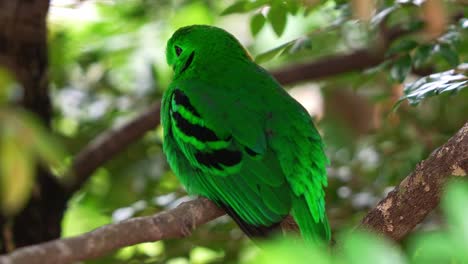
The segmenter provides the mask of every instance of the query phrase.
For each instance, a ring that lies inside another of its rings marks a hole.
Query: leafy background
[[[331,263],[378,263],[399,263],[444,260],[463,261],[467,236],[462,205],[468,199],[465,187],[454,187],[445,200],[445,215],[436,210],[418,229],[418,235],[393,246],[368,234],[347,234],[342,231],[356,226],[368,210],[414,169],[415,165],[454,134],[468,119],[467,67],[468,45],[466,5],[456,1],[445,4],[445,12],[437,15],[448,19],[446,30],[435,36],[423,24],[427,16],[419,1],[281,1],[277,0],[241,1],[167,1],[52,1],[48,19],[51,84],[50,90],[54,108],[52,136],[37,123],[34,118],[11,105],[20,95],[20,88],[5,69],[0,71],[0,183],[2,212],[12,214],[20,210],[31,193],[35,163],[47,164],[56,172],[64,171],[74,155],[101,132],[121,125],[135,117],[161,96],[171,79],[171,71],[165,63],[165,42],[178,27],[193,24],[209,24],[222,27],[234,34],[260,64],[270,70],[277,70],[329,56],[364,49],[377,52],[382,42],[379,33],[384,22],[387,27],[398,26],[411,33],[392,41],[381,64],[365,70],[346,73],[286,88],[302,102],[314,118],[327,145],[327,153],[331,161],[327,194],[327,209],[336,240],[343,242],[342,260],[319,249],[311,251],[295,246],[295,242],[278,242],[266,246],[267,254],[262,254],[241,232],[229,218],[222,217],[196,230],[190,238],[146,243],[122,249],[112,255],[85,263],[278,263],[293,256]],[[69,202],[62,225],[64,237],[77,235],[103,225],[136,216],[153,214],[176,206],[189,198],[168,166],[161,150],[161,128],[156,128],[126,150],[98,169],[86,184]],[[445,245],[439,259],[432,247],[439,244]],[[362,2],[376,12],[364,12],[357,2]],[[364,252],[372,252],[368,259],[359,258]],[[12,181],[13,170],[17,178]]]

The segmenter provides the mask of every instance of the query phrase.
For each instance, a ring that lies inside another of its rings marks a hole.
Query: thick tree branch
[[[115,224],[104,226],[93,231],[76,237],[48,242],[19,249],[12,253],[0,257],[0,264],[69,263],[77,261],[99,257],[119,248],[144,242],[183,237],[189,235],[191,230],[224,214],[225,213],[210,201],[204,198],[200,198],[183,204],[174,209],[148,217],[138,217]],[[442,188],[446,181],[455,176],[466,176],[468,171],[468,121],[450,140],[430,155],[426,160],[421,162],[411,174],[374,209],[370,211],[363,221],[362,227],[367,228],[386,235],[393,239],[398,240],[402,238],[412,230],[416,224],[420,223],[428,213],[438,205]]]
[[[104,226],[83,235],[71,238],[55,240],[41,244],[27,247],[19,249],[8,255],[0,256],[0,264],[63,264],[96,258],[107,254],[120,248],[144,242],[148,242],[188,236],[197,227],[224,214],[224,211],[220,209],[213,203],[207,199],[200,198],[189,202],[183,203],[174,209],[159,213],[153,216],[133,218],[122,222]]]
[[[427,214],[431,212],[438,205],[444,185],[447,181],[455,176],[467,176],[468,170],[468,121],[449,141],[435,151],[425,160],[419,163],[414,171],[408,176],[373,209],[370,211],[362,221],[361,227],[366,228],[385,235],[391,239],[398,241],[405,237],[418,224],[423,221]]]

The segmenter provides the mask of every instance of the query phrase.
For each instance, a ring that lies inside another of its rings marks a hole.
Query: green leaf
[[[190,263],[197,264],[211,263],[213,262],[222,260],[224,256],[224,252],[218,252],[208,248],[204,247],[196,247],[191,250],[190,255]]]
[[[419,45],[418,44],[416,41],[415,41],[411,39],[405,39],[391,46],[387,52],[386,51],[386,56],[391,56],[400,53],[405,53],[409,52]]]
[[[274,31],[279,38],[283,33],[286,26],[287,18],[287,10],[285,6],[283,5],[275,5],[271,6],[269,11],[267,15],[267,17]]]
[[[466,249],[468,246],[468,222],[466,221],[468,214],[465,209],[468,198],[468,187],[465,182],[454,180],[446,185],[444,196],[443,194],[441,205],[447,220],[447,228],[435,232],[418,234],[410,240],[410,251],[413,258],[413,263],[465,263],[468,258],[468,253]]]
[[[468,79],[467,75],[468,71],[468,64],[461,64],[458,68],[443,72],[430,75],[420,79],[412,83],[407,84],[404,89],[405,94],[399,101],[406,99],[413,105],[417,104],[424,98],[448,92],[455,93],[464,88],[468,87]]]
[[[342,253],[344,257],[340,258],[346,263],[353,264],[367,264],[365,263],[373,264],[377,263],[384,264],[402,264],[407,262],[400,250],[388,241],[383,238],[370,233],[358,231],[346,234],[342,239],[343,243]]]
[[[436,46],[435,46],[437,54],[438,54],[444,58],[450,65],[450,66],[455,67],[459,64],[459,56],[457,52],[449,45],[445,44],[441,44]]]
[[[404,55],[397,59],[393,65],[390,72],[390,75],[393,80],[399,83],[402,83],[411,69],[411,57],[408,55]]]
[[[415,51],[413,57],[413,63],[416,68],[418,68],[422,66],[427,63],[431,55],[433,50],[431,45],[420,45]]]
[[[243,13],[247,11],[247,1],[238,1],[233,4],[225,9],[220,15],[222,16],[235,13]]]
[[[64,166],[64,160],[67,154],[61,143],[51,134],[37,121],[35,117],[26,112],[19,112],[14,114],[17,116],[17,120],[21,120],[21,124],[23,129],[23,134],[29,135],[30,146],[37,158],[45,164],[61,171],[65,169]]]
[[[296,15],[300,8],[300,5],[295,1],[285,1],[285,4],[289,13],[293,15]]]
[[[266,20],[262,13],[258,13],[252,17],[250,21],[250,29],[252,33],[253,36],[256,36],[260,31],[263,27],[266,21]]]
[[[296,41],[297,40],[293,40],[266,52],[260,54],[255,57],[255,62],[258,63],[262,63],[270,60],[280,55],[284,52],[292,47]]]
[[[3,130],[0,136],[0,205],[3,213],[7,215],[13,215],[19,211],[24,206],[30,195],[33,184],[34,169],[35,165],[32,151],[26,147],[24,139],[20,137],[13,125],[10,123],[11,127]],[[9,124],[1,124],[5,126]]]
[[[332,264],[332,259],[328,251],[322,244],[306,244],[294,237],[283,237],[279,239],[262,242],[262,246],[255,257],[246,262],[249,264],[272,264],[295,263],[311,263]]]
[[[447,187],[446,192],[442,200],[442,204],[443,208],[448,220],[449,225],[453,232],[459,236],[468,239],[468,211],[464,210],[466,203],[468,200],[468,185],[464,182],[456,181],[452,181]],[[456,176],[466,176],[466,172],[456,172],[459,174]],[[463,168],[458,171],[463,171]]]

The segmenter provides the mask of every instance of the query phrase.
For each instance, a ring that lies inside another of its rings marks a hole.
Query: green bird
[[[278,227],[280,222],[291,213],[298,225],[302,236],[307,241],[330,241],[330,227],[326,216],[323,187],[327,186],[326,167],[328,161],[324,153],[322,140],[306,110],[286,92],[268,72],[254,62],[246,51],[234,36],[220,28],[203,25],[194,25],[178,29],[168,41],[166,52],[167,61],[174,71],[173,81],[163,95],[161,117],[164,133],[163,148],[172,169],[189,193],[207,197],[227,212],[247,235],[254,238],[267,236]]]

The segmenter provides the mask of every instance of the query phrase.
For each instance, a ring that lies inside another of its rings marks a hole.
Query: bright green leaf
[[[266,20],[262,13],[258,13],[252,17],[250,21],[250,29],[252,33],[252,35],[256,36],[264,26]]]
[[[287,10],[285,6],[283,5],[273,5],[272,7],[271,5],[269,12],[268,11],[267,17],[274,31],[279,38],[283,33],[286,26],[287,18]]]
[[[416,104],[420,102],[424,98],[436,95],[443,93],[450,92],[454,93],[468,86],[468,79],[467,75],[468,71],[468,64],[461,64],[458,68],[443,72],[430,75],[426,77],[420,79],[412,83],[407,84],[404,89],[405,95],[399,101],[406,99],[412,104]]]
[[[19,211],[23,207],[30,195],[33,184],[34,169],[35,165],[33,157],[33,154],[30,149],[26,148],[23,139],[18,136],[15,132],[16,128],[11,124],[5,124],[12,126],[10,129],[3,129],[0,138],[0,195],[0,205],[3,213],[7,215],[12,215]]]
[[[443,208],[448,220],[449,226],[452,230],[459,238],[463,238],[464,242],[468,244],[468,211],[464,210],[466,203],[468,200],[468,187],[465,182],[453,181],[447,187],[445,195],[442,200]]]
[[[355,231],[347,234],[342,238],[343,244],[342,251],[344,263],[353,264],[367,264],[365,263],[374,264],[400,264],[407,263],[403,255],[398,248],[382,238],[370,233]]]
[[[457,263],[453,261],[457,250],[457,246],[453,244],[445,232],[433,232],[435,233],[418,234],[414,236],[411,240],[410,252],[410,256],[412,259],[412,263]]]
[[[224,252],[217,252],[211,249],[204,247],[196,247],[190,251],[190,263],[195,264],[201,264],[210,263],[221,260],[224,256]]]
[[[332,263],[332,259],[327,249],[322,245],[310,244],[306,244],[294,237],[283,238],[277,240],[273,240],[263,243],[262,250],[258,251],[258,255],[246,263],[252,264],[272,264],[295,263],[315,263],[328,264]]]
[[[391,78],[395,81],[399,83],[402,83],[405,79],[408,73],[410,72],[411,68],[411,57],[408,55],[404,55],[397,59],[394,63],[392,67],[390,72]]]

